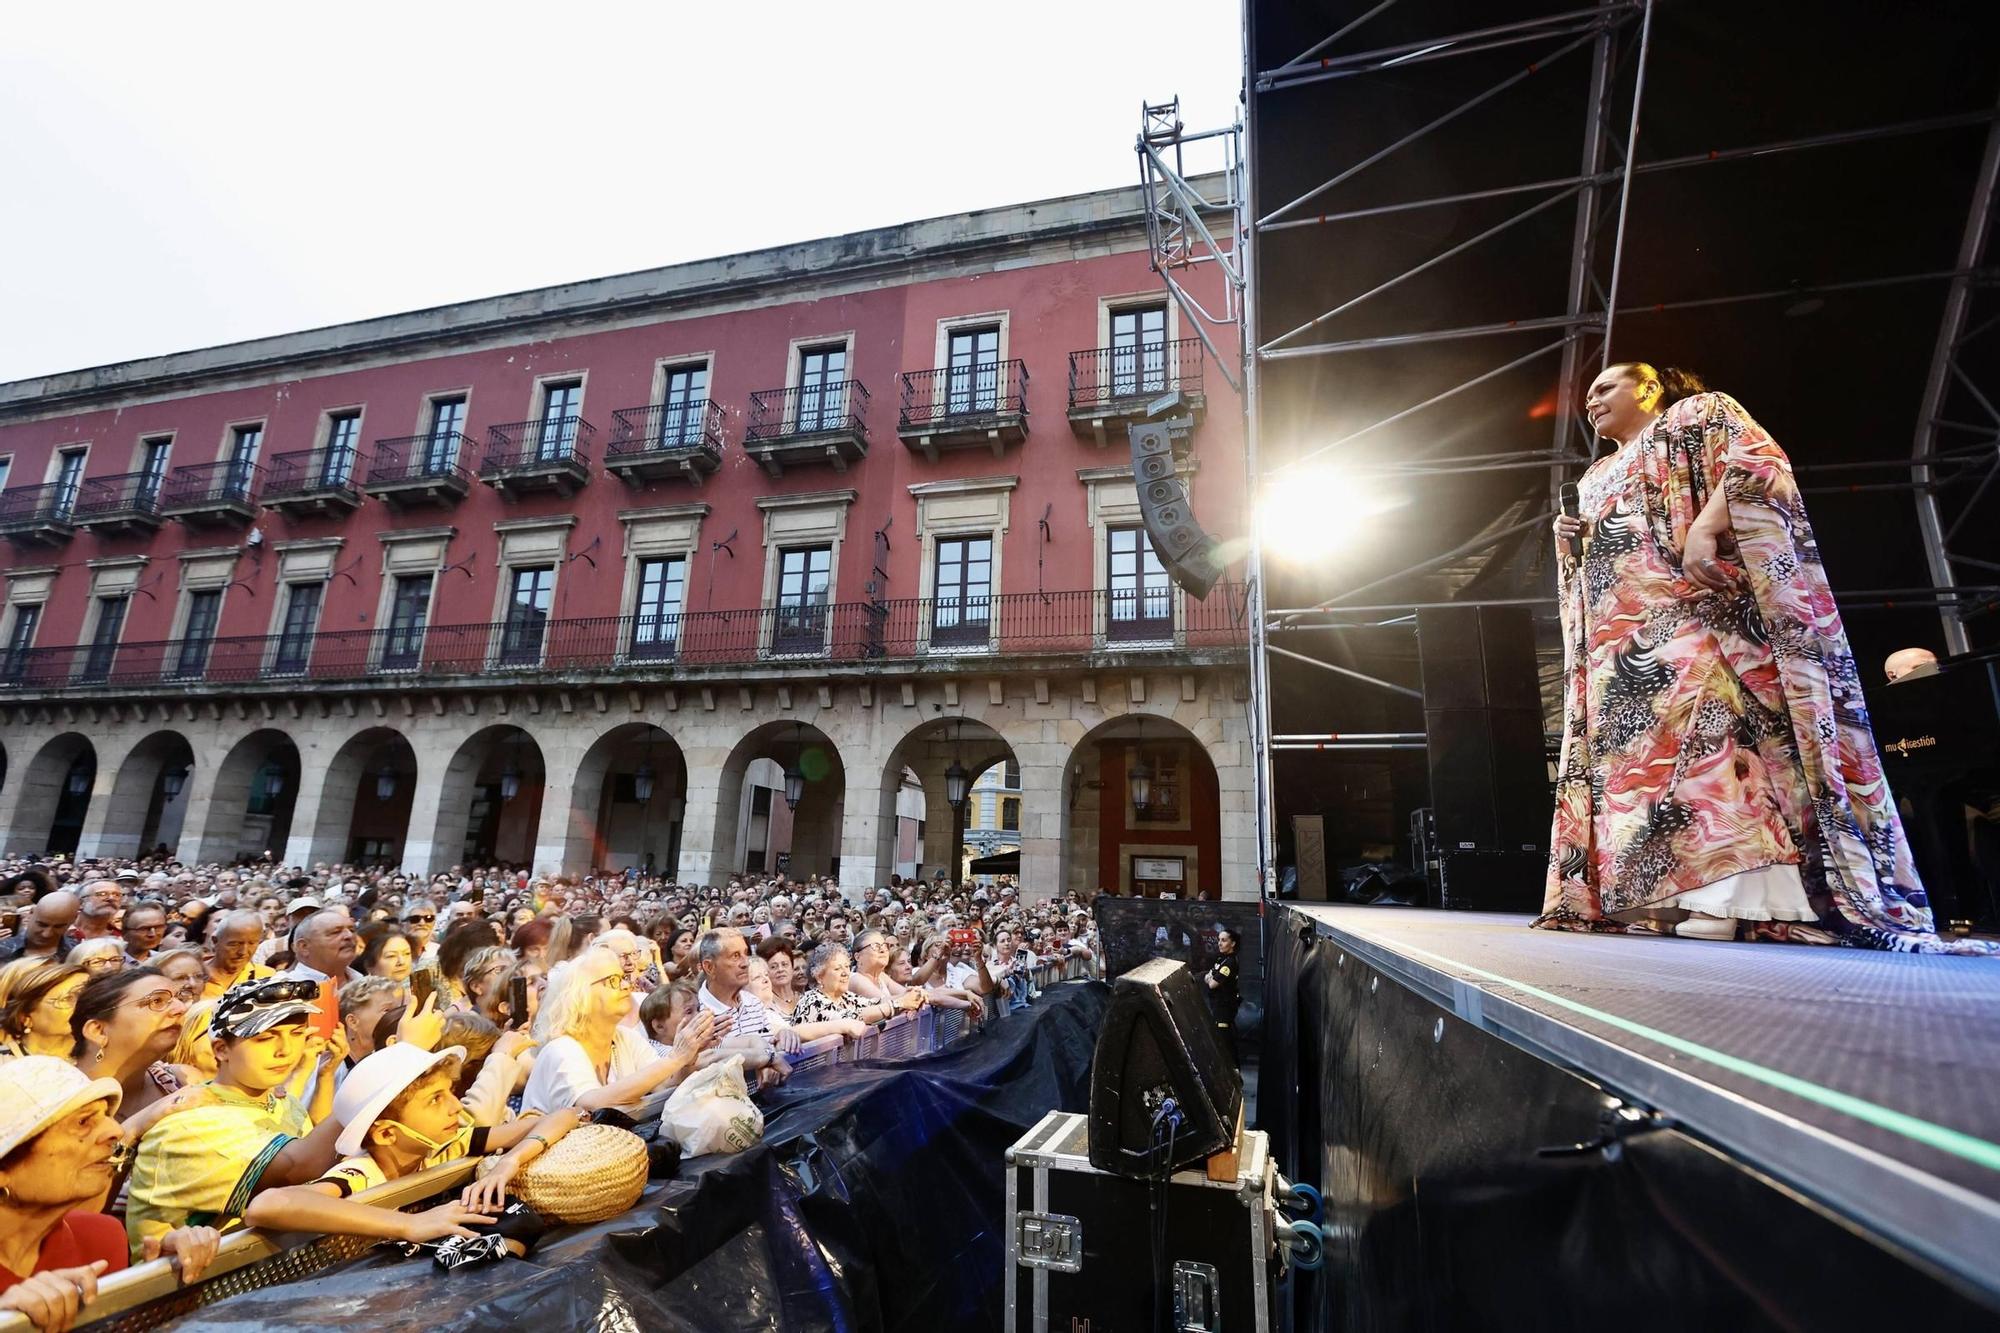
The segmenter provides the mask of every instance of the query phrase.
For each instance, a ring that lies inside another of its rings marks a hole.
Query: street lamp
[[[945,772],[947,802],[956,809],[964,809],[968,796],[968,774],[955,756]]]
[[[72,796],[82,796],[88,791],[90,783],[90,777],[82,767],[73,767],[69,774],[66,785],[68,794]]]
[[[650,802],[654,789],[654,772],[649,760],[643,760],[633,774],[633,790],[636,800],[643,805]]]
[[[802,723],[795,723],[795,743],[793,757],[784,774],[784,797],[789,808],[795,810],[804,793],[805,777],[801,769],[802,747]]]
[[[518,794],[520,786],[520,772],[510,757],[500,777],[499,789],[503,801],[512,801]]]
[[[376,778],[375,790],[378,801],[386,802],[392,798],[396,789],[396,777],[393,767],[385,762],[380,769]]]
[[[272,767],[265,775],[263,786],[263,794],[266,800],[276,801],[284,789],[284,777],[281,770]]]
[[[185,768],[167,770],[162,776],[162,790],[164,798],[169,801],[176,799],[183,790],[189,770]]]
[[[1134,814],[1143,815],[1149,806],[1153,772],[1145,760],[1143,748],[1143,718],[1139,723],[1139,733],[1135,745],[1137,756],[1133,766],[1128,773],[1129,797]]]

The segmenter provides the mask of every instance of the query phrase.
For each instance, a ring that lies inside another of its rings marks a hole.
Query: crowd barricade
[[[99,1281],[98,1298],[81,1312],[77,1323],[113,1333],[154,1328],[228,1296],[304,1278],[359,1255],[380,1242],[370,1238],[299,1235],[244,1229],[226,1235],[215,1259],[199,1284],[183,1285],[170,1259],[140,1264]],[[794,1074],[868,1060],[903,1060],[931,1054],[975,1034],[979,1027],[998,1016],[999,1005],[990,1003],[977,1023],[963,1010],[930,1005],[897,1016],[853,1040],[830,1036],[805,1044],[786,1059]],[[461,1187],[471,1176],[474,1162],[461,1159],[355,1195],[356,1201],[407,1210]],[[1039,965],[1032,974],[1034,988],[1041,991],[1064,981],[1096,977],[1100,968],[1095,959],[1072,958]],[[33,1326],[21,1315],[0,1313],[0,1333],[32,1333]]]
[[[97,1298],[80,1312],[77,1322],[113,1333],[150,1329],[182,1317],[196,1309],[234,1295],[309,1277],[324,1269],[356,1257],[382,1242],[373,1238],[285,1233],[243,1228],[226,1234],[201,1282],[184,1285],[172,1261],[165,1258],[135,1265],[99,1280]],[[354,1201],[406,1211],[429,1204],[435,1197],[461,1188],[472,1176],[477,1159],[461,1159],[355,1194]],[[33,1333],[34,1327],[22,1314],[0,1313],[0,1333]]]

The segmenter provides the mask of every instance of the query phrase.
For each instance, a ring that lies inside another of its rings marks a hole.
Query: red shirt
[[[106,1274],[127,1268],[128,1245],[125,1227],[113,1218],[101,1213],[74,1211],[68,1213],[42,1244],[33,1273],[87,1266],[99,1260],[107,1260]],[[9,1269],[0,1266],[0,1292],[4,1292],[24,1279]]]

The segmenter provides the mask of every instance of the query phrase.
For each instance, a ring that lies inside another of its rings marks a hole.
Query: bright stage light
[[[1258,510],[1258,527],[1266,556],[1294,563],[1320,562],[1341,552],[1366,532],[1375,516],[1402,503],[1402,498],[1369,490],[1370,484],[1331,468],[1306,468],[1282,471],[1270,478]]]

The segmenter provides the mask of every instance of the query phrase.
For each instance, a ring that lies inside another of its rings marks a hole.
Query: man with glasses
[[[125,890],[123,885],[109,878],[91,882],[82,890],[80,914],[75,927],[67,938],[71,948],[90,939],[119,939],[119,920],[124,907]]]
[[[168,913],[163,903],[148,899],[136,903],[125,911],[122,923],[125,956],[130,966],[144,966],[157,951],[166,930]],[[198,986],[194,997],[199,998]]]
[[[417,967],[434,963],[437,956],[437,947],[434,941],[438,916],[437,908],[430,898],[420,895],[409,897],[402,911],[401,921],[410,936]],[[397,876],[395,892],[402,893],[407,889],[407,881]]]

